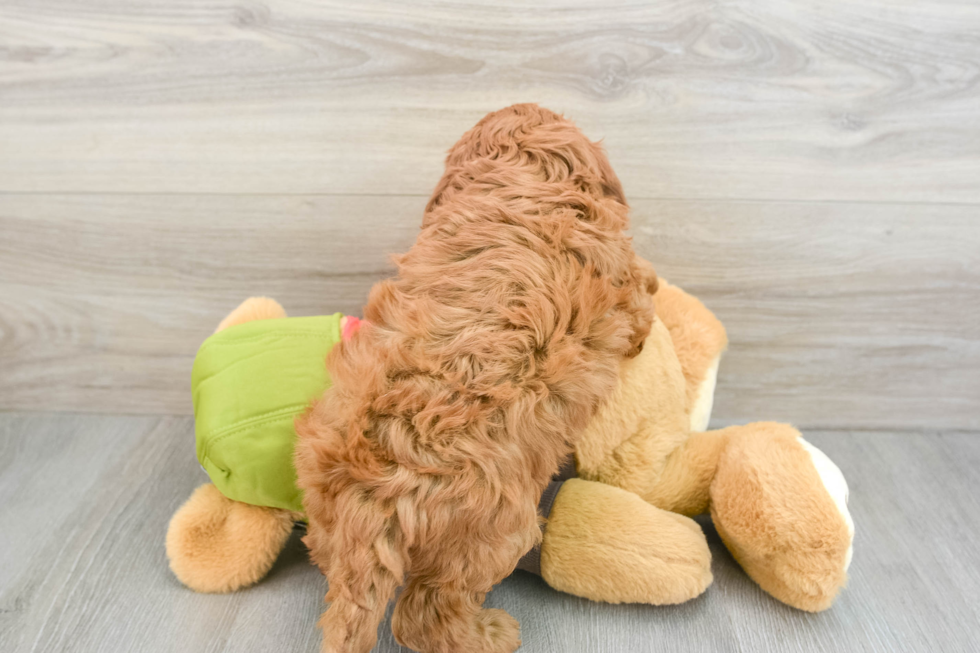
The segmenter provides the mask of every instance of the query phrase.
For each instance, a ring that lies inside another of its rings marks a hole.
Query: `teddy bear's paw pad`
[[[801,437],[797,439],[811,457],[814,466],[825,488],[847,526],[849,536],[851,543],[847,551],[844,563],[844,571],[848,569],[852,560],[853,552],[854,523],[847,506],[849,495],[847,483],[839,467],[824,453]]]
[[[721,356],[720,352],[713,360],[706,371],[704,378],[698,388],[690,413],[690,428],[692,432],[703,432],[707,430],[709,424],[713,406],[713,402]]]

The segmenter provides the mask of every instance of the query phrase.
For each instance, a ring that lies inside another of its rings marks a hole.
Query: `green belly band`
[[[215,485],[225,496],[241,502],[302,512],[302,493],[297,487],[293,456],[296,435],[293,421],[331,384],[325,366],[325,357],[332,347],[341,340],[341,313],[325,316],[258,320],[230,327],[212,335],[203,343],[194,361],[192,380],[197,457]]]

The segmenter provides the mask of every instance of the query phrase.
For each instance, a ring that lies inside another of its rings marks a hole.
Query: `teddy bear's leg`
[[[689,441],[671,455],[659,480],[643,498],[664,509],[695,515],[710,509],[714,525],[733,556],[760,586],[778,599],[797,608],[812,611],[827,609],[846,580],[846,571],[850,561],[854,525],[846,508],[847,486],[839,469],[821,452],[804,440],[797,430],[785,424],[755,423],[692,435]]]
[[[796,429],[784,424],[755,423],[726,429],[728,442],[718,459],[717,471],[710,488],[711,515],[719,534],[734,557],[748,574],[765,590],[781,601],[803,610],[818,611],[828,608],[846,582],[854,529],[847,507],[847,486],[839,469],[821,452],[804,440]]]
[[[826,455],[805,441],[797,430],[785,424],[761,422],[693,435],[685,445],[672,454],[659,481],[644,498],[665,509],[692,515],[709,510],[718,533],[736,560],[761,587],[781,601],[803,610],[816,611],[828,608],[846,581],[846,571],[851,560],[854,526],[847,508],[847,486],[842,474]]]
[[[691,433],[686,441],[668,456],[660,474],[646,489],[638,492],[642,499],[661,509],[691,517],[708,512],[710,504],[710,488],[717,471],[719,460],[728,442],[727,429],[697,433]]]
[[[689,440],[669,457],[663,472],[643,498],[664,509],[692,516],[710,510],[716,529],[732,555],[760,586],[779,600],[803,610],[816,611],[828,608],[846,580],[854,529],[847,507],[847,487],[841,472],[824,454],[804,440],[796,429],[779,423],[756,423],[691,435]]]
[[[541,576],[555,589],[593,600],[614,603],[637,602],[659,605],[680,603],[700,595],[712,581],[709,550],[701,528],[692,519],[656,508],[632,493],[606,484],[579,479],[571,479],[562,484],[548,518],[541,550]]]
[[[214,593],[231,592],[255,583],[267,574],[288,540],[297,516],[289,511],[246,504],[227,498],[211,483],[199,487],[171,519],[166,540],[166,549],[172,571],[187,587],[199,592]]]

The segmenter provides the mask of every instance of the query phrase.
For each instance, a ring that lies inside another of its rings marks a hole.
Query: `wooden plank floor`
[[[315,651],[319,643],[316,629],[325,583],[296,537],[264,583],[231,596],[198,595],[182,587],[168,571],[163,544],[168,517],[204,478],[193,454],[193,425],[190,417],[0,414],[0,649],[6,653],[72,651],[76,653],[266,651]],[[848,587],[830,611],[814,615],[790,609],[765,595],[733,562],[707,520],[701,519],[712,547],[715,582],[701,598],[673,607],[598,604],[556,592],[535,577],[518,572],[490,593],[489,605],[509,610],[523,625],[524,651],[583,653],[677,651],[975,651],[980,619],[980,502],[975,491],[980,479],[980,438],[968,433],[812,432],[806,436],[837,462],[850,482],[850,507],[856,523],[855,553]],[[397,651],[386,621],[377,652]]]

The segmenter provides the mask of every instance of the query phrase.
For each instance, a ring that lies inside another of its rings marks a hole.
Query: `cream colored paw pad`
[[[721,355],[720,353],[714,360],[706,372],[704,380],[700,384],[691,412],[690,421],[691,432],[703,432],[707,430],[710,420]]]
[[[805,449],[809,453],[820,478],[844,520],[847,526],[851,542],[846,557],[844,567],[845,571],[850,565],[853,553],[854,522],[847,507],[849,493],[846,481],[838,466],[824,453],[801,437],[798,439]]]

